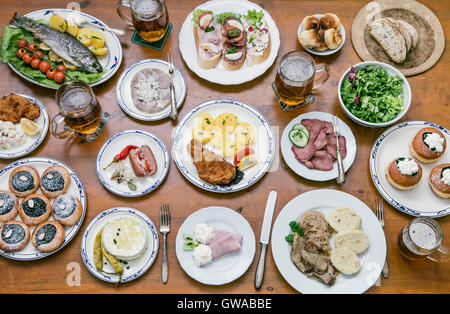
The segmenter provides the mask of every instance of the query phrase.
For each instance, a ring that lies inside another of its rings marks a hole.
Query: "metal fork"
[[[337,184],[342,185],[345,183],[345,175],[341,153],[341,150],[339,142],[340,130],[337,117],[333,116],[332,119],[333,129],[336,139],[336,149],[337,149],[336,153],[338,168]]]
[[[167,238],[167,235],[170,231],[170,218],[169,205],[167,204],[162,204],[160,207],[160,232],[163,236],[163,248],[162,271],[161,273],[162,277],[162,281],[165,285],[166,284],[168,280],[168,269],[167,246],[166,242]]]
[[[168,55],[169,72],[170,78],[170,93],[171,101],[170,105],[171,105],[170,117],[173,121],[177,118],[178,114],[176,105],[176,101],[174,83],[173,79],[174,71],[173,59],[170,53]]]
[[[384,230],[385,225],[384,216],[383,201],[380,199],[376,199],[374,203],[374,208],[375,214],[381,225]],[[385,264],[384,264],[382,272],[384,278],[388,278],[389,273],[388,266],[387,255],[386,257]]]

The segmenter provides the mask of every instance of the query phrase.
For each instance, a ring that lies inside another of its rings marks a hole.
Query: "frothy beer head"
[[[294,82],[304,82],[310,79],[314,74],[315,70],[313,66],[310,61],[300,56],[291,56],[282,61],[280,68],[281,74],[287,79]]]

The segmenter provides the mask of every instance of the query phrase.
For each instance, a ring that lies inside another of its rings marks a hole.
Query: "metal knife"
[[[341,154],[341,150],[339,142],[340,129],[339,128],[338,120],[334,115],[333,118],[333,123],[334,132],[336,139],[337,153],[336,153],[338,168],[337,184],[342,185],[345,183],[345,175],[342,157]]]
[[[277,197],[277,192],[272,190],[269,194],[268,200],[266,206],[262,228],[260,237],[261,249],[260,256],[255,276],[255,288],[258,289],[261,287],[263,281],[265,264],[265,259],[271,230],[273,214],[274,213],[275,205]]]

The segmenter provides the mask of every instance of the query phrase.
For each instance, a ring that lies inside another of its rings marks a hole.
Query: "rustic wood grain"
[[[29,157],[43,156],[63,161],[75,170],[81,178],[87,191],[88,208],[86,217],[79,233],[64,249],[46,259],[30,262],[18,262],[0,257],[0,293],[269,293],[297,293],[283,278],[277,269],[269,248],[264,283],[258,292],[253,285],[257,259],[241,278],[225,286],[213,287],[199,284],[182,271],[175,254],[175,238],[178,229],[186,217],[199,209],[213,204],[241,210],[242,215],[248,220],[259,240],[266,199],[271,189],[279,191],[275,213],[275,218],[285,204],[300,193],[319,188],[329,188],[345,191],[359,198],[371,207],[375,198],[380,197],[369,176],[369,153],[374,141],[384,130],[360,127],[349,120],[339,106],[337,96],[337,86],[341,73],[350,65],[361,61],[353,49],[349,34],[342,50],[331,56],[314,59],[318,62],[327,62],[331,69],[331,76],[316,94],[316,103],[290,113],[281,112],[271,88],[280,56],[289,51],[301,48],[296,39],[298,25],[306,14],[331,12],[338,14],[346,30],[350,33],[353,17],[366,2],[357,0],[324,1],[304,0],[255,1],[271,13],[280,31],[282,43],[276,62],[265,74],[251,82],[238,86],[223,86],[212,84],[199,78],[186,67],[178,48],[178,33],[187,14],[204,1],[166,0],[173,28],[165,47],[161,52],[130,43],[132,29],[121,39],[124,55],[122,65],[114,77],[94,90],[103,108],[111,114],[111,118],[99,139],[94,143],[80,143],[68,140],[59,140],[50,135]],[[115,96],[115,83],[124,69],[137,61],[147,58],[165,59],[168,52],[173,54],[176,65],[187,82],[187,96],[180,112],[180,118],[198,104],[209,99],[229,97],[251,104],[263,113],[271,124],[280,128],[279,136],[289,121],[300,114],[310,111],[323,111],[337,115],[347,123],[354,132],[358,146],[356,161],[347,174],[347,183],[341,188],[333,181],[322,183],[312,182],[297,176],[291,171],[281,166],[280,158],[276,159],[275,169],[249,189],[229,195],[212,194],[196,188],[181,175],[173,161],[165,181],[157,190],[146,196],[134,199],[128,199],[116,196],[104,189],[96,177],[95,160],[98,151],[105,140],[118,131],[134,128],[147,130],[162,139],[170,151],[171,145],[171,133],[176,124],[167,119],[159,122],[147,123],[128,117],[118,106]],[[169,281],[166,286],[161,283],[161,255],[146,274],[137,280],[117,287],[99,280],[90,274],[82,262],[80,252],[81,236],[88,223],[99,213],[114,206],[129,206],[143,211],[158,225],[160,204],[170,199],[172,217],[172,231],[168,234]],[[439,265],[428,261],[408,262],[400,256],[396,243],[397,233],[413,218],[385,205],[386,233],[390,271],[389,279],[381,281],[381,286],[372,287],[367,293],[448,293],[450,289],[450,273],[447,265]],[[432,121],[450,128],[448,73],[450,58],[447,48],[439,61],[431,70],[420,75],[407,78],[413,91],[411,108],[404,119],[416,119]],[[57,114],[53,91],[33,85],[14,74],[7,65],[1,65],[0,95],[12,92],[33,95],[45,104],[50,116]],[[25,13],[43,8],[66,7],[66,1],[50,0],[31,1],[20,0],[1,0],[0,27],[6,26],[16,10]],[[115,1],[107,0],[82,1],[83,12],[96,16],[112,27],[122,29],[125,25],[115,13]],[[450,1],[424,0],[421,2],[429,7],[440,19],[448,40],[450,32]],[[79,286],[68,286],[66,279],[71,271],[66,268],[74,262],[79,264],[82,281]],[[439,219],[446,235],[445,244],[450,244],[450,216]],[[11,161],[1,159],[0,166],[4,166]]]

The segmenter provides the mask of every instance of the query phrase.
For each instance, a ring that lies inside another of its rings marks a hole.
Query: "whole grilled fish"
[[[10,25],[22,28],[32,33],[35,38],[43,42],[52,49],[54,53],[63,59],[83,70],[92,73],[99,73],[103,71],[102,67],[93,53],[85,46],[74,37],[66,33],[62,33],[47,26],[33,21],[23,16],[16,12],[13,18],[10,22]]]

